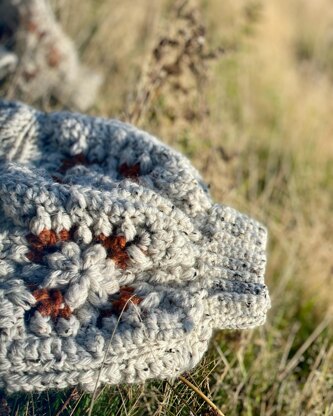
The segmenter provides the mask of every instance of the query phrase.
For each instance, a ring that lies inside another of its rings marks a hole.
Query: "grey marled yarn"
[[[77,51],[73,42],[65,33],[55,17],[48,0],[0,0],[0,80],[10,74],[14,76],[8,80],[11,87],[15,86],[15,98],[23,100],[27,98],[31,101],[54,97],[63,104],[69,105],[78,110],[85,110],[93,104],[102,80],[101,76],[87,68],[80,62]]]
[[[20,103],[0,101],[0,387],[10,392],[40,390],[78,385],[90,391],[99,383],[138,383],[150,378],[171,378],[193,368],[200,360],[207,349],[213,330],[225,328],[247,328],[263,324],[270,304],[268,292],[264,283],[266,231],[261,224],[227,206],[214,204],[199,174],[185,157],[163,144],[147,133],[125,123],[66,112],[42,113]]]

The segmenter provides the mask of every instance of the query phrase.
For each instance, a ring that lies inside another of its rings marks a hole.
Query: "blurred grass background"
[[[333,415],[333,290],[333,220],[333,8],[330,0],[195,0],[189,4],[167,0],[52,0],[52,4],[65,30],[76,41],[83,61],[103,73],[105,80],[96,104],[88,113],[130,121],[156,135],[188,156],[210,185],[215,199],[255,216],[269,227],[267,283],[271,291],[272,305],[266,326],[250,331],[228,331],[217,333],[205,360],[188,378],[215,402],[226,415]],[[93,402],[90,396],[73,390],[1,398],[0,414],[27,415],[100,415],[202,415],[213,414],[197,395],[180,381],[150,382],[143,386],[103,387]],[[34,104],[46,110],[60,109],[51,99]]]

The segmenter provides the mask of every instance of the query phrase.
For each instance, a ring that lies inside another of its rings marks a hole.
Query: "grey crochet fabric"
[[[82,65],[79,60],[77,51],[72,41],[63,31],[55,17],[48,0],[0,0],[0,80],[11,74],[15,74],[9,80],[11,89],[15,88],[15,98],[34,102],[45,98],[54,97],[63,104],[82,111],[89,107],[93,104],[102,80],[101,76]]]
[[[40,390],[78,385],[90,391],[101,383],[138,383],[150,378],[172,378],[197,365],[207,349],[213,330],[227,328],[250,328],[264,323],[270,303],[268,291],[264,283],[266,230],[261,224],[227,206],[214,204],[199,174],[185,157],[160,142],[149,134],[123,122],[64,112],[45,114],[20,103],[0,101],[0,387],[10,392]]]

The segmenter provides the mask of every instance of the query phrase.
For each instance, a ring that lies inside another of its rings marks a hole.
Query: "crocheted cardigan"
[[[261,224],[230,207],[213,203],[207,187],[196,170],[185,157],[165,145],[149,134],[123,122],[65,112],[45,114],[20,103],[0,101],[0,388],[10,392],[40,390],[78,385],[90,391],[101,383],[138,383],[150,378],[172,378],[196,366],[206,351],[214,329],[233,328],[248,328],[263,324],[270,304],[268,291],[264,283],[267,231]]]

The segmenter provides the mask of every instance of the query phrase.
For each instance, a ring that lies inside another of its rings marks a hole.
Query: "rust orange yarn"
[[[68,305],[65,304],[63,296],[60,290],[56,289],[37,289],[32,293],[35,298],[37,302],[37,309],[41,314],[43,316],[49,316],[53,319],[60,317],[67,319],[69,319],[72,313]]]

